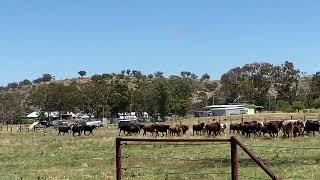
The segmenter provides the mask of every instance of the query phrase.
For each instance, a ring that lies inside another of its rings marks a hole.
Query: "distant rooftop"
[[[241,105],[213,105],[204,107],[207,109],[218,108],[234,108],[245,107],[245,105],[243,104]]]

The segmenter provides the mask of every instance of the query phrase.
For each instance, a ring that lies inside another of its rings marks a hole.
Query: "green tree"
[[[41,81],[43,81],[41,77],[39,78],[38,78],[34,80],[33,81],[34,84],[39,84],[43,82]]]
[[[154,76],[152,75],[154,74],[150,74],[146,77],[150,80],[152,80]]]
[[[189,76],[194,80],[195,80],[199,77],[195,74],[193,73]]]
[[[304,102],[300,101],[296,101],[294,102],[293,103],[292,107],[295,111],[296,110],[299,112],[304,109],[305,109],[305,105]]]
[[[315,99],[320,97],[320,72],[318,72],[314,74],[310,82],[310,85],[309,85],[311,89],[312,98]]]
[[[280,66],[276,66],[276,70],[274,76],[275,84],[275,88],[277,91],[278,95],[278,99],[284,100],[289,102],[291,104],[295,101],[297,97],[298,87],[300,75],[300,71],[297,69],[295,69],[294,64],[291,62],[285,61],[285,63]]]
[[[23,86],[32,85],[32,82],[30,80],[26,79],[24,80],[20,82],[19,81],[19,86]]]
[[[2,124],[7,123],[14,123],[14,120],[15,122],[17,116],[20,114],[21,110],[20,104],[19,103],[17,99],[13,94],[6,92],[0,92],[0,110],[1,116],[0,114]]]
[[[53,80],[54,79],[52,75],[50,74],[43,74],[42,77],[42,82],[49,82]]]
[[[278,100],[276,103],[276,110],[284,112],[293,112],[294,110],[291,106],[289,102],[287,101],[282,100]]]
[[[32,106],[40,110],[40,112],[49,112],[54,111],[55,103],[56,103],[53,95],[52,94],[52,90],[50,86],[48,85],[45,85],[38,87],[36,90],[31,93],[27,100],[27,104]]]
[[[132,70],[131,73],[132,76],[135,76],[138,71],[136,70]]]
[[[120,73],[120,77],[123,79],[125,75],[126,71],[127,70],[122,70]]]
[[[141,71],[137,71],[134,76],[137,80],[137,82],[140,82],[141,79],[143,79],[143,73],[142,75]]]
[[[239,102],[245,101],[250,103],[254,103],[258,105],[265,105],[266,99],[268,92],[272,85],[273,76],[274,72],[274,65],[267,63],[253,63],[251,64],[247,64],[242,67],[237,67],[230,70],[226,73],[222,75],[221,79],[222,89],[223,94],[227,97],[227,102]]]
[[[206,74],[203,74],[200,80],[203,81],[208,81],[210,79],[210,75],[208,73],[204,73]]]
[[[131,101],[131,93],[127,83],[123,83],[118,81],[116,81],[111,84],[110,94],[109,95],[108,104],[110,107],[112,116],[117,116],[117,113],[122,112],[128,111]]]
[[[131,71],[132,70],[128,69],[126,71],[127,76],[129,76]]]
[[[192,99],[194,90],[190,79],[183,78],[176,76],[171,76],[169,80],[171,96],[172,98],[171,110],[172,112],[181,116],[185,116],[191,109],[192,102],[191,97]]]
[[[315,99],[313,103],[313,107],[316,109],[320,109],[320,98],[316,98],[318,99]]]
[[[42,112],[47,112],[49,113],[53,111],[66,112],[75,110],[80,100],[79,99],[78,87],[74,84],[69,84],[71,85],[66,86],[62,84],[57,84],[53,84],[45,85],[41,86],[38,88],[33,92],[31,94],[28,99],[28,104],[33,106],[40,110]]]
[[[103,77],[101,78],[106,80],[113,79],[113,75],[106,73],[104,75],[103,73],[101,77]]]
[[[160,71],[158,71],[154,73],[154,77],[159,78],[163,78],[164,77],[164,73]]]
[[[13,83],[10,83],[6,86],[9,88],[15,89],[18,88],[19,84],[16,82],[11,82]]]
[[[102,75],[96,74],[92,76],[91,79],[91,80],[96,82],[100,81],[104,79],[105,75]]]
[[[188,71],[183,71],[179,74],[181,74],[181,76],[186,78],[187,77],[191,76],[192,73]]]
[[[86,71],[82,70],[78,72],[78,73],[82,79],[84,76],[86,76],[87,72],[86,74]]]

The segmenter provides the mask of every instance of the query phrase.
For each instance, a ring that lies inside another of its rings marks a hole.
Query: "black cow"
[[[85,124],[83,125],[82,126],[82,130],[84,134],[84,135],[88,136],[90,135],[91,133],[93,136],[93,130],[97,128],[96,127],[95,125],[90,126],[90,125]],[[89,132],[89,134],[87,135],[86,132]]]
[[[311,134],[309,133],[313,132],[313,136],[315,136],[315,132],[320,132],[320,125],[319,121],[315,121],[307,120],[306,122],[304,131],[308,133],[306,134]]]
[[[73,136],[75,136],[75,133],[78,133],[78,136],[81,136],[82,129],[82,125],[78,124],[74,124],[76,125],[73,125],[71,129],[73,133]]]
[[[270,123],[274,123],[278,124],[278,132],[282,129],[282,125],[284,121],[269,121]]]
[[[137,123],[131,122],[127,123],[119,123],[118,125],[119,131],[119,135],[120,137],[122,130],[124,134],[128,136],[129,135],[133,134],[133,132],[136,136],[136,134],[140,134],[140,132],[143,127],[144,126]]]
[[[265,123],[266,130],[266,133],[269,133],[272,138],[278,138],[279,132],[281,128],[282,124],[282,122],[280,121],[272,121]],[[264,129],[265,129],[265,128],[262,128]]]
[[[155,125],[154,125],[156,133],[156,136],[159,136],[159,132],[163,133],[162,134],[163,137],[165,135],[163,134],[168,135],[168,130],[169,132],[170,125],[167,125],[157,124]]]
[[[197,125],[193,125],[193,136],[194,136],[195,131],[197,135],[199,131],[200,135],[201,133],[204,129],[205,125],[205,123],[201,123]]]
[[[58,132],[58,136],[61,135],[62,132],[64,137],[65,133],[68,133],[69,136],[69,131],[71,130],[70,126],[59,126],[58,128],[59,134]]]
[[[256,121],[251,121],[253,122],[246,122],[243,124],[241,124],[242,134],[242,135],[246,135],[245,136],[250,138],[251,134],[253,134],[258,137],[259,135],[260,137],[260,133],[262,125]]]

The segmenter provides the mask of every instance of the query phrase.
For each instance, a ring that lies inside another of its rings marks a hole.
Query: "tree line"
[[[105,74],[92,76],[92,81],[82,84],[75,81],[68,85],[65,85],[61,83],[53,83],[40,86],[32,92],[31,96],[27,100],[29,105],[39,110],[47,112],[54,111],[65,112],[70,111],[77,112],[81,111],[90,115],[94,115],[97,117],[102,117],[103,110],[108,113],[107,115],[112,117],[117,116],[117,113],[133,111],[140,113],[146,112],[151,115],[158,114],[161,116],[166,116],[171,113],[184,116],[190,111],[194,89],[190,78],[177,76],[171,76],[168,78],[158,75],[161,73],[155,73],[154,78],[141,80],[137,78],[137,82],[133,83],[126,78],[115,78],[114,76]]]
[[[220,82],[210,81],[210,75],[205,73],[199,79],[197,75],[189,71],[183,71],[178,75],[174,75],[165,77],[163,72],[159,71],[152,74],[145,75],[141,71],[128,69],[115,73],[96,74],[87,79],[91,80],[81,82],[76,79],[71,80],[71,83],[57,82],[51,81],[55,78],[50,74],[45,74],[32,82],[28,80],[23,80],[13,86],[33,85],[37,83],[42,85],[32,86],[32,90],[28,97],[18,98],[16,91],[6,91],[3,87],[0,93],[0,105],[2,117],[5,117],[12,122],[17,120],[17,114],[23,114],[32,110],[39,110],[45,112],[55,111],[64,112],[70,111],[75,112],[82,112],[99,117],[114,117],[120,112],[134,111],[139,113],[146,112],[152,115],[157,115],[165,116],[171,114],[182,116],[186,115],[194,110],[201,110],[205,105],[236,103],[245,103],[263,106],[265,110],[291,112],[298,111],[308,108],[320,108],[320,71],[307,77],[288,60],[279,65],[275,65],[263,62],[247,64],[241,67],[236,67],[231,69],[222,75]],[[87,74],[84,70],[78,72],[81,80]],[[11,83],[10,88],[13,88]]]
[[[231,103],[244,102],[264,106],[267,111],[270,108],[272,110],[279,110],[288,112],[292,112],[296,110],[301,110],[305,108],[313,108],[311,107],[319,108],[320,86],[320,71],[311,76],[304,76],[299,69],[296,68],[292,62],[286,61],[280,65],[275,65],[268,63],[257,63],[247,64],[241,67],[237,67],[230,70],[222,75],[221,80],[222,87],[221,92],[222,96],[225,97],[225,103]]]

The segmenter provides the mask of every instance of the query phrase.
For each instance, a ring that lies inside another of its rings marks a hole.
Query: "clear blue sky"
[[[167,75],[176,74],[183,70],[188,70],[200,75],[207,72],[215,79],[219,79],[222,73],[235,66],[242,65],[247,63],[263,61],[279,64],[285,60],[291,60],[303,71],[310,73],[320,70],[320,1],[282,0],[255,1],[213,0],[100,0],[0,0],[0,84],[4,85],[9,82],[21,80],[27,78],[32,80],[44,73],[51,73],[58,79],[78,76],[77,72],[82,69],[87,71],[89,75],[106,72],[117,72],[126,68],[142,70],[145,74],[161,70]]]

